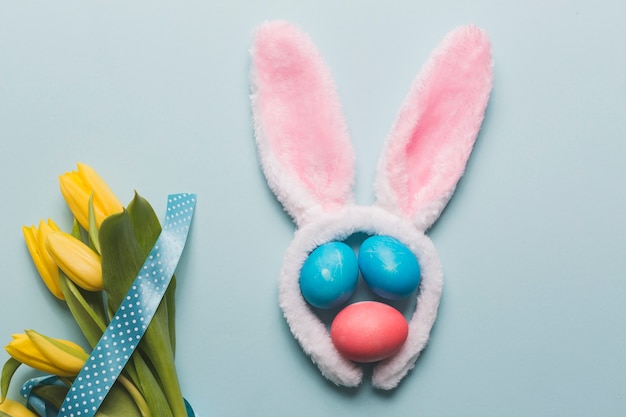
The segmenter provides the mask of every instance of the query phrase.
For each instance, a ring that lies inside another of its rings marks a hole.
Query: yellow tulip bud
[[[29,410],[22,404],[12,400],[8,399],[4,399],[4,401],[0,405],[0,413],[4,413],[12,417],[36,417],[38,416]]]
[[[24,364],[40,371],[60,376],[68,377],[77,375],[88,358],[88,354],[78,345],[69,341],[47,337],[31,330],[27,330],[25,334],[21,334],[13,335],[13,339],[5,348],[11,357]]]
[[[90,291],[98,291],[103,289],[103,284],[101,260],[100,256],[81,241],[66,233],[59,231],[53,231],[47,237],[45,244],[47,251],[58,266],[75,284],[84,289]]]
[[[84,229],[88,229],[89,198],[93,193],[93,207],[97,226],[99,227],[104,219],[113,214],[121,212],[124,209],[121,203],[100,176],[89,166],[84,164],[78,163],[78,171],[67,172],[59,177],[61,191],[68,206],[75,217]]]
[[[88,358],[88,354],[78,345],[69,341],[50,338],[40,334],[32,330],[27,330],[26,334],[31,341],[41,353],[52,365],[65,370],[72,375],[78,374]]]
[[[51,232],[61,230],[53,221],[49,219],[47,223],[42,220],[39,225],[38,230],[34,225],[29,227],[25,226],[22,228],[25,240],[32,259],[43,281],[53,295],[62,300],[65,299],[59,284],[58,268],[55,262],[45,248],[45,242],[47,237]]]

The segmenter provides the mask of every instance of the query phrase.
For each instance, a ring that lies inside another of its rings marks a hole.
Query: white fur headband
[[[492,85],[492,64],[489,40],[483,31],[473,26],[461,27],[450,33],[436,49],[414,82],[393,126],[380,158],[375,186],[377,202],[371,206],[358,206],[353,203],[354,155],[343,114],[330,72],[309,37],[288,22],[274,21],[262,25],[256,33],[252,49],[252,103],[259,156],[268,184],[298,226],[293,241],[287,250],[279,280],[279,302],[293,335],[327,378],[339,385],[356,386],[362,381],[362,370],[358,364],[342,356],[334,346],[326,327],[303,298],[299,285],[300,269],[310,253],[321,244],[344,239],[357,232],[391,236],[406,245],[419,261],[421,278],[415,310],[408,324],[408,337],[398,352],[374,366],[373,386],[384,389],[393,389],[412,367],[427,341],[436,316],[442,289],[442,270],[436,250],[425,232],[441,214],[464,170],[483,119]]]

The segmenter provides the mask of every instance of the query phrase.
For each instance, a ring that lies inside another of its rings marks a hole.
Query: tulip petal
[[[35,226],[23,226],[22,229],[26,244],[34,264],[45,285],[54,296],[62,300],[64,299],[58,283],[58,269],[54,261],[50,258],[51,264],[47,259],[48,255],[47,251],[41,252],[41,245],[40,236],[45,237],[45,233],[41,233],[41,227],[39,232]],[[46,225],[42,220],[41,224],[44,225],[44,230],[54,230],[59,227],[49,219],[50,226]]]
[[[90,191],[87,191],[80,176],[75,172],[69,172],[59,176],[59,183],[62,194],[70,210],[75,218],[76,218],[83,228],[88,229],[88,218],[86,201],[87,203]]]
[[[46,266],[49,276],[49,283],[44,280],[52,293],[58,298],[63,299],[63,298],[58,281],[58,268],[55,262],[45,248],[45,239],[51,232],[61,230],[49,219],[47,224],[42,220],[40,223],[38,233],[38,250],[40,255]]]
[[[85,362],[88,358],[88,354],[78,345],[69,341],[54,339],[43,335],[31,330],[27,330],[26,333],[30,339],[44,357],[54,366],[65,371],[70,375],[78,374]]]
[[[26,334],[14,334],[12,336],[13,340],[7,345],[6,349],[12,348],[19,352],[21,357],[28,358],[35,357],[39,356],[39,351],[32,343]],[[27,362],[21,361],[23,363]],[[19,358],[15,358],[19,360]]]
[[[69,376],[61,369],[54,366],[41,354],[33,343],[24,333],[20,335],[13,335],[14,340],[5,347],[6,352],[16,360],[26,365],[43,372],[61,376]]]
[[[102,290],[102,269],[100,256],[82,242],[71,235],[63,232],[53,232],[46,238],[46,248],[59,267],[69,278],[82,288],[91,291],[97,291]]]
[[[0,416],[13,417],[37,417],[37,415],[33,413],[20,403],[9,399],[7,399],[0,404]]]
[[[82,179],[94,193],[94,206],[106,216],[120,212],[124,209],[121,203],[102,178],[89,166],[82,163],[77,163],[78,171]]]
[[[49,255],[45,249],[45,239],[50,233],[53,229],[45,222],[41,219],[37,233],[37,238],[38,250],[41,257],[45,264],[46,268],[49,272],[57,271],[57,266],[53,259]]]
[[[26,244],[34,263],[36,268],[43,280],[47,286],[51,279],[50,274],[46,266],[46,263],[43,259],[39,251],[38,238],[38,234],[35,226],[28,227],[24,225],[22,229]]]
[[[59,183],[62,194],[71,212],[85,230],[88,230],[89,225],[88,202],[91,194],[99,192],[86,182],[78,172],[73,171],[64,174],[59,177]],[[94,212],[98,226],[108,215],[104,208],[99,205],[94,205]]]

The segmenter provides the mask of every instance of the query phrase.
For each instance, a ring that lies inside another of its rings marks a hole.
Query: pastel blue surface
[[[356,256],[351,247],[342,242],[328,242],[319,246],[309,254],[301,269],[299,282],[302,295],[312,305],[318,308],[327,309],[336,307],[348,300],[356,288],[359,272]]]
[[[372,236],[364,240],[359,249],[358,264],[364,280],[375,293],[385,298],[395,300],[407,297],[417,289],[420,281],[420,269],[417,259],[407,246],[390,236]]]
[[[626,36],[626,2],[621,0],[504,2],[495,0],[299,1],[56,1],[0,2],[0,191],[5,197],[0,225],[2,270],[0,343],[29,327],[50,336],[82,341],[63,304],[52,297],[38,278],[23,241],[21,227],[50,217],[67,231],[72,222],[58,189],[57,176],[83,161],[97,169],[124,203],[131,201],[135,189],[153,204],[161,219],[165,195],[183,190],[198,193],[198,206],[185,252],[177,269],[178,366],[184,393],[198,416],[359,417],[386,415],[432,417],[621,416],[626,408],[626,186],[626,58],[622,44]],[[427,348],[400,387],[391,393],[374,391],[368,381],[356,389],[340,389],[325,380],[292,338],[277,303],[277,277],[295,227],[267,187],[258,164],[249,105],[248,52],[254,27],[265,19],[289,19],[311,35],[333,71],[357,155],[356,202],[373,203],[372,187],[378,154],[398,108],[419,68],[442,37],[459,24],[474,23],[486,29],[493,42],[495,85],[483,126],[464,176],[443,215],[429,232],[443,264],[445,284],[438,317]],[[38,374],[20,368],[16,382]],[[10,394],[18,399],[20,383],[15,383]]]

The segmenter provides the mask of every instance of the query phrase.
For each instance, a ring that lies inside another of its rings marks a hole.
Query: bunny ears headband
[[[387,139],[379,161],[375,186],[376,202],[371,206],[359,206],[353,203],[354,155],[338,96],[331,75],[320,54],[308,36],[289,23],[274,21],[262,25],[256,33],[252,48],[252,103],[257,145],[262,168],[270,187],[297,225],[297,230],[285,256],[279,279],[279,302],[293,335],[327,378],[339,385],[356,386],[362,381],[362,369],[330,333],[303,295],[301,277],[303,266],[318,247],[327,243],[344,240],[354,233],[390,237],[413,255],[419,264],[418,274],[419,286],[411,295],[417,297],[415,310],[406,324],[406,338],[375,364],[371,384],[380,389],[393,389],[412,367],[427,341],[437,313],[442,287],[442,270],[436,250],[425,232],[441,214],[464,170],[483,118],[492,84],[492,64],[489,40],[483,31],[473,26],[461,27],[450,33],[435,50],[413,83]],[[359,335],[367,324],[362,319],[350,333]],[[375,335],[363,343],[377,342]]]

